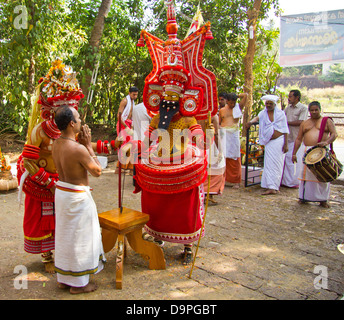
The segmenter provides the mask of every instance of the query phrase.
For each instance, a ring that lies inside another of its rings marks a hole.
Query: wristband
[[[44,168],[40,168],[37,173],[32,176],[31,175],[31,180],[39,184],[44,186],[49,178],[50,174],[45,171]]]
[[[23,157],[30,159],[36,160],[40,158],[39,157],[40,148],[33,145],[31,145],[25,144],[23,150],[23,154],[22,152]]]

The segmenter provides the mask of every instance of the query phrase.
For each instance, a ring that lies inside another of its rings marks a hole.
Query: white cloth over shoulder
[[[97,273],[102,269],[102,263],[105,259],[102,243],[100,228],[96,206],[88,186],[80,186],[58,181],[56,185],[55,200],[56,223],[55,238],[55,268],[58,274],[58,281],[72,286],[82,286],[87,285],[81,281],[74,281],[68,282],[68,276],[72,279],[85,279],[84,276]]]
[[[281,132],[282,134],[287,133],[289,133],[289,130],[285,113],[281,110],[276,107],[274,109],[274,114],[273,118],[274,118],[272,122],[270,121],[267,109],[262,110],[258,115],[259,119],[259,141],[260,145],[266,145],[270,140],[274,132],[274,130]]]
[[[131,100],[131,98],[129,94],[126,98],[127,99],[127,103],[122,113],[122,116],[121,117],[124,122],[128,117],[131,109],[131,105],[133,102],[133,110],[135,106],[135,102]]]
[[[143,141],[145,137],[145,133],[148,128],[151,121],[151,117],[148,115],[147,110],[143,103],[139,103],[133,108],[132,121],[133,119],[134,140],[139,140]]]
[[[242,118],[242,114],[243,116],[239,103],[236,103],[235,107],[234,107],[232,112],[234,120],[235,119]]]

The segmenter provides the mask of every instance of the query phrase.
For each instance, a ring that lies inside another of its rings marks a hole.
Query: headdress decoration
[[[45,77],[40,79],[39,83],[42,83],[42,87],[38,103],[41,105],[41,116],[43,119],[47,119],[51,118],[51,114],[54,113],[54,108],[64,105],[69,105],[77,109],[79,101],[84,97],[78,81],[76,77],[77,73],[73,71],[72,67],[65,65],[59,57],[53,62],[49,71]]]
[[[145,79],[145,85],[143,95],[143,102],[150,114],[157,113],[166,91],[171,91],[179,94],[180,113],[184,116],[194,116],[198,119],[206,119],[209,110],[212,116],[216,114],[218,106],[217,99],[217,88],[215,75],[210,71],[203,67],[202,63],[202,59],[205,41],[213,38],[211,33],[210,21],[183,40],[178,40],[177,35],[178,27],[176,22],[175,11],[173,0],[168,0],[164,2],[167,6],[167,23],[166,30],[168,34],[168,40],[164,41],[158,38],[144,30],[142,30],[137,46],[142,47],[147,44],[153,64],[153,69]]]

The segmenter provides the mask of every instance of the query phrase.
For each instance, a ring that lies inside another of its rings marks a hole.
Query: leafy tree
[[[342,64],[336,63],[338,64],[331,65],[329,70],[328,70],[327,74],[322,76],[321,79],[325,81],[329,81],[335,83],[335,84],[344,85],[344,67]]]

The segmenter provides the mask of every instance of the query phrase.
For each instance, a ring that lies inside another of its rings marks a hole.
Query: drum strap
[[[330,117],[324,117],[323,118],[321,124],[320,130],[319,134],[318,143],[321,142],[323,135],[325,131],[326,124],[328,119],[329,118],[333,121],[334,120]],[[335,153],[333,151],[333,143],[331,143],[330,146],[331,153]]]

